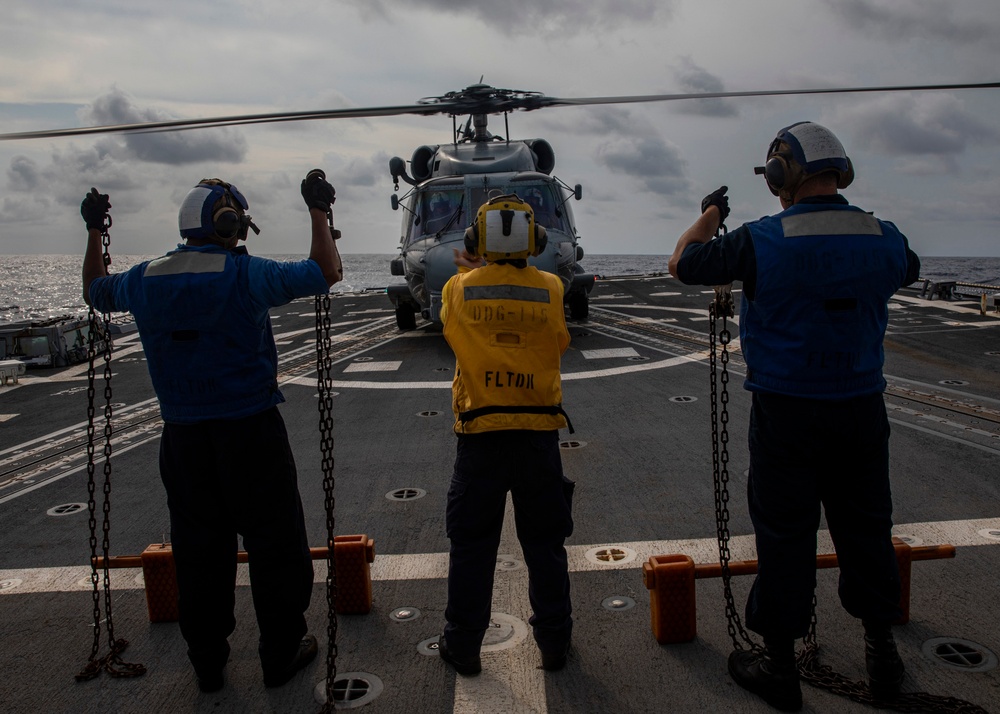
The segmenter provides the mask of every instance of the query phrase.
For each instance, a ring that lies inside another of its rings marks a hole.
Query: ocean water
[[[0,322],[86,314],[87,308],[82,298],[80,255],[0,255]],[[1000,286],[1000,258],[938,257],[924,257],[922,261],[921,277],[937,281],[950,280]],[[334,287],[334,292],[348,292],[379,288],[403,282],[403,277],[390,275],[389,263],[396,256],[391,254],[344,254],[345,280]],[[599,276],[625,276],[667,271],[667,255],[587,255],[581,263],[584,269]],[[121,272],[139,262],[157,256],[120,255],[113,258],[112,272]],[[302,259],[304,255],[274,255],[269,257],[283,260]]]

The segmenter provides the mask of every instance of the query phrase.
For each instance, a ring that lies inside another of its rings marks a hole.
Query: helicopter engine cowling
[[[547,175],[553,170],[555,162],[554,148],[544,139],[534,139],[527,143],[532,152],[535,162],[536,170]]]
[[[411,170],[415,181],[419,182],[428,179],[432,176],[433,168],[432,162],[438,148],[425,145],[417,148],[413,153],[411,160]]]

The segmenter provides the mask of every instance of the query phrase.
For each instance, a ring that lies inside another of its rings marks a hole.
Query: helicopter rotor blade
[[[454,116],[469,114],[497,114],[520,109],[527,111],[552,106],[579,106],[657,102],[700,99],[830,94],[952,90],[1000,88],[1000,82],[978,83],[772,90],[709,92],[579,98],[555,98],[536,93],[494,89],[485,85],[474,85],[464,90],[410,105],[241,115],[185,120],[170,120],[131,124],[108,125],[0,134],[0,141],[20,140],[117,133],[153,133],[219,127],[329,119],[385,117],[410,114],[415,115],[448,114]]]
[[[360,118],[394,116],[408,114],[434,114],[448,111],[450,104],[428,105],[419,104],[368,108],[360,108],[240,115],[184,120],[168,120],[131,124],[109,125],[0,134],[0,141],[118,133],[150,133],[218,127],[340,118]]]
[[[869,87],[829,88],[776,90],[708,92],[581,98],[565,98],[545,97],[541,99],[542,106],[580,106],[610,104],[643,103],[682,100],[743,97],[795,95],[913,91],[925,91],[1000,88],[1000,82],[980,83],[925,85],[877,86]]]

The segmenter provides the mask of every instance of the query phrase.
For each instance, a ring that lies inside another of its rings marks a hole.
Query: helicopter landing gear
[[[396,305],[395,314],[397,325],[400,330],[414,330],[416,325],[415,309],[411,303],[401,301]]]
[[[589,315],[589,299],[587,293],[583,291],[569,293],[568,303],[571,320],[586,320]]]

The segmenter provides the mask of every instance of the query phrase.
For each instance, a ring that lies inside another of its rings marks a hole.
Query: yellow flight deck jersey
[[[560,360],[570,341],[563,308],[563,285],[558,277],[532,267],[518,268],[512,265],[491,263],[473,270],[462,269],[443,286],[441,315],[444,336],[456,355],[457,364],[453,387],[453,407],[456,417],[454,429],[459,433],[476,433],[505,430],[555,430],[568,426],[561,404]]]

